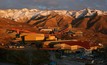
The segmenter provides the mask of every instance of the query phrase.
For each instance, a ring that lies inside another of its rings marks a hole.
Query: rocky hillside
[[[76,19],[72,21],[72,25],[77,28],[91,29],[92,30],[96,32],[100,32],[106,34],[107,34],[107,15],[99,15],[101,16],[97,15],[97,12],[96,14],[90,17],[83,17]]]
[[[12,9],[14,10],[8,9],[10,10],[0,10],[0,43],[8,43],[11,39],[12,36],[8,36],[10,35],[6,33],[7,30],[12,28],[16,28],[25,30],[29,31],[36,32],[38,31],[38,27],[62,27],[60,28],[65,29],[68,24],[70,24],[74,27],[72,28],[81,28],[83,30],[84,36],[83,38],[80,39],[86,40],[84,39],[89,40],[91,40],[96,39],[93,41],[99,40],[104,41],[106,44],[107,40],[106,42],[107,36],[107,12],[98,10],[94,10],[86,9],[78,11],[74,11],[58,10],[44,10],[30,9],[32,10],[26,9],[20,9],[22,10]],[[65,35],[66,40],[67,39],[67,35]]]
[[[66,25],[71,23],[74,18],[70,16],[65,15],[56,13],[57,12],[51,12],[51,14],[43,16],[44,15],[37,15],[33,17],[29,20],[28,19],[27,23],[33,26],[42,27],[64,27]]]
[[[7,31],[12,29],[13,28],[26,30],[34,32],[38,29],[34,28],[28,24],[24,23],[19,23],[9,19],[4,18],[0,18],[0,44],[3,43],[5,44],[10,42],[13,36],[9,36],[11,35],[7,33]]]
[[[106,17],[107,19],[107,13],[106,11],[96,10],[92,10],[87,8],[79,11],[75,11],[59,10],[43,10],[31,9],[27,9],[25,8],[20,10],[16,9],[0,10],[0,17],[3,18],[9,19],[15,22],[18,22],[27,24],[32,26],[33,27],[64,27],[69,24],[70,24],[74,27],[77,28],[90,29],[96,32],[100,32],[106,34],[107,34],[107,22]]]

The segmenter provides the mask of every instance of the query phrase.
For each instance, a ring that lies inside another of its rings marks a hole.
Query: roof
[[[71,46],[76,45],[78,45],[87,49],[91,49],[89,48],[93,46],[98,46],[98,44],[87,41],[83,41],[73,40],[59,40],[57,41],[46,41],[46,43],[58,42],[59,43],[63,44],[63,43]]]
[[[52,31],[52,29],[42,29],[39,31]]]
[[[40,50],[58,50],[58,48],[40,48]]]
[[[61,42],[59,43],[64,43],[72,46],[73,45],[78,45],[83,47],[87,49],[91,48],[90,47],[90,42],[86,41],[63,41],[65,42]]]

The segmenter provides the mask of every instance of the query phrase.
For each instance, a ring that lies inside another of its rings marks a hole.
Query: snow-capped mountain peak
[[[106,15],[107,13],[100,10],[92,10],[88,8],[78,11],[74,11],[60,10],[45,10],[31,9],[23,8],[25,9],[19,9],[21,10],[17,9],[12,9],[4,10],[0,10],[0,17],[5,18],[7,18],[15,21],[22,22],[26,22],[26,20],[28,20],[35,16],[40,14],[41,16],[45,16],[50,15],[53,11],[58,14],[60,15],[64,15],[67,16],[65,15],[69,16],[73,16],[74,18],[78,18],[87,16],[91,16],[95,13],[97,13],[99,15]]]

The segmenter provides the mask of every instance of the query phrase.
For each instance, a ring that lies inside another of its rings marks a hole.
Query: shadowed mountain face
[[[91,0],[0,0],[0,8],[3,9],[10,8],[8,9],[13,8],[33,8],[48,9],[63,9],[72,10],[70,9],[74,10],[78,10],[83,9],[89,7],[87,8],[98,9],[103,10],[107,10],[106,5],[107,7],[107,0],[93,0],[95,1]]]
[[[63,27],[61,28],[65,27],[66,29],[66,25],[72,24],[71,25],[75,28],[80,28],[88,30],[92,30],[96,32],[100,32],[104,34],[107,34],[107,15],[99,15],[96,13],[92,16],[77,18],[74,18],[71,16],[72,17],[68,16],[60,15],[56,13],[51,13],[50,15],[44,16],[40,16],[40,15],[33,18],[27,22],[29,24],[33,26],[42,27]]]
[[[100,32],[106,34],[107,34],[107,15],[103,15],[97,16],[99,15],[95,15],[91,17],[85,17],[73,20],[72,25],[77,28],[91,29],[92,30],[96,32]]]
[[[62,27],[66,26],[66,25],[71,23],[74,18],[70,16],[61,15],[57,13],[53,12],[51,12],[51,14],[46,16],[38,15],[30,19],[27,23],[33,26],[42,27]]]

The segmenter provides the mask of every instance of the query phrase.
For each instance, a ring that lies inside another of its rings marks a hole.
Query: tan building
[[[50,34],[46,40],[57,40],[57,38],[55,36],[51,35]]]
[[[81,31],[76,31],[75,34],[72,35],[75,36],[82,37],[83,36],[83,32]]]
[[[48,48],[50,43],[51,42],[44,42],[43,47],[44,48]]]
[[[35,41],[40,40],[44,40],[45,37],[44,34],[32,33],[21,33],[20,37],[23,36],[25,36],[25,41]]]
[[[77,50],[79,50],[77,49],[84,48],[78,45],[73,45],[72,47],[71,45],[71,50],[74,50],[72,51]]]
[[[91,45],[90,50],[95,50],[101,47],[97,46],[92,46]]]
[[[66,49],[70,49],[70,45],[68,45],[64,43],[60,44],[58,44],[54,45],[55,48]]]
[[[43,31],[47,32],[48,31],[49,32],[54,30],[51,29],[42,29],[39,31],[43,32]]]
[[[77,50],[81,48],[84,48],[78,45],[71,45],[73,46],[63,43],[61,44],[57,44],[53,46],[56,48],[64,49],[73,50],[71,51]]]

